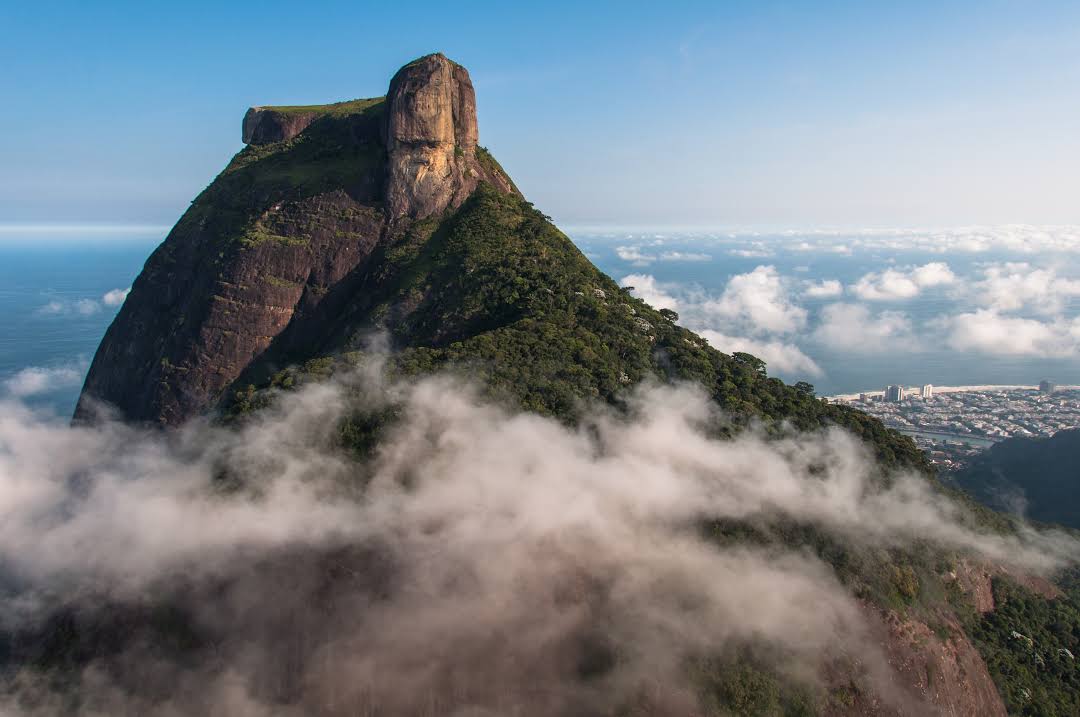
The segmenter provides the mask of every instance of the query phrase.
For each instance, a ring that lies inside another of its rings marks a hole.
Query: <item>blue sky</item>
[[[382,94],[394,69],[416,56],[438,49],[470,68],[478,94],[481,136],[533,202],[565,225],[796,227],[1080,223],[1080,3],[1022,2],[885,3],[841,2],[399,3],[12,2],[0,6],[0,97],[4,98],[0,137],[0,223],[171,223],[239,148],[242,112],[251,104],[311,103]]]

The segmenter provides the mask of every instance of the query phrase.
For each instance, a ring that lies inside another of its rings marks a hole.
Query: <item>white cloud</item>
[[[661,284],[650,274],[636,274],[623,277],[619,285],[634,287],[633,294],[656,308],[668,308],[680,312],[682,324],[702,335],[714,348],[727,353],[740,351],[752,354],[765,361],[770,370],[789,375],[821,376],[821,368],[796,346],[783,337],[805,325],[807,312],[791,302],[786,283],[772,266],[759,266],[754,271],[732,277],[720,298],[710,298],[697,291],[684,291],[676,284]]]
[[[826,298],[840,296],[843,292],[843,288],[841,282],[837,280],[824,280],[818,283],[808,282],[803,292],[804,295],[811,298]]]
[[[922,289],[950,284],[957,278],[948,265],[942,262],[932,262],[927,264],[906,270],[896,269],[887,269],[882,272],[872,272],[863,276],[850,288],[855,295],[861,299],[869,301],[895,301],[913,298],[919,294]]]
[[[701,308],[704,313],[740,325],[744,331],[754,334],[775,333],[790,333],[803,327],[806,323],[807,313],[805,309],[792,303],[787,285],[773,266],[759,266],[751,272],[734,276],[728,282],[724,291],[718,299],[705,301]]]
[[[888,311],[872,314],[868,307],[857,304],[836,303],[826,306],[822,311],[821,322],[814,333],[814,338],[833,349],[865,354],[880,353],[888,351],[912,351],[917,345],[911,331],[911,324],[908,318],[900,312]]]
[[[620,286],[634,286],[633,294],[658,309],[671,309],[681,313],[681,323],[697,332],[718,350],[727,353],[738,351],[753,354],[766,363],[770,370],[789,376],[822,376],[822,368],[790,342],[776,338],[761,338],[765,334],[784,334],[806,323],[806,311],[788,301],[786,289],[780,275],[771,267],[760,267],[749,273],[732,276],[723,295],[714,300],[692,293],[677,299],[672,293],[678,285],[661,285],[651,274],[632,274],[623,276]],[[757,334],[759,338],[749,338],[740,332]]]
[[[37,310],[37,314],[48,315],[76,315],[87,316],[92,315],[100,311],[102,307],[97,301],[92,299],[83,298],[78,300],[58,299],[51,300]]]
[[[992,227],[962,227],[939,229],[892,229],[844,231],[820,230],[794,230],[783,234],[790,239],[787,248],[796,251],[836,251],[832,247],[842,246],[848,249],[861,250],[920,252],[939,254],[1005,252],[1022,254],[1071,253],[1080,252],[1080,226],[1051,226],[1008,225]]]
[[[732,256],[743,258],[765,258],[774,256],[774,252],[765,242],[757,241],[753,241],[737,248],[729,249],[727,253]]]
[[[1060,319],[1045,322],[1034,319],[1004,316],[993,310],[981,309],[973,312],[964,313],[944,319],[939,323],[947,331],[949,347],[959,351],[973,351],[987,354],[1044,357],[1071,357],[1080,355],[1080,316],[1071,320]]]
[[[102,300],[105,306],[113,307],[121,305],[125,300],[130,292],[131,288],[129,287],[125,289],[113,289],[107,292],[103,295]]]
[[[87,367],[86,363],[79,363],[70,365],[51,367],[30,367],[24,368],[2,381],[2,385],[7,394],[16,398],[24,398],[63,388],[67,388],[79,385],[83,380]]]
[[[509,703],[524,717],[565,713],[567,704],[601,714],[616,713],[647,690],[650,703],[675,706],[671,713],[697,713],[686,658],[758,648],[778,658],[777,671],[812,675],[842,658],[858,663],[860,685],[890,708],[908,704],[903,678],[891,669],[874,630],[880,618],[841,584],[832,568],[804,549],[710,540],[700,529],[702,518],[806,525],[861,553],[918,544],[1047,572],[1077,554],[1075,540],[1050,533],[987,534],[970,528],[964,510],[923,477],[896,471],[884,482],[866,447],[839,428],[767,437],[748,430],[730,441],[714,437],[715,408],[699,389],[651,387],[628,395],[625,417],[600,409],[584,417],[587,431],[484,403],[470,389],[438,377],[406,385],[306,386],[240,426],[224,428],[197,422],[170,436],[116,425],[79,428],[44,421],[15,406],[0,406],[0,558],[8,578],[0,603],[5,618],[18,608],[23,622],[49,614],[32,598],[60,594],[68,606],[106,594],[110,603],[131,600],[145,611],[157,596],[215,640],[209,670],[160,650],[146,670],[108,670],[147,657],[141,642],[81,681],[83,701],[101,714],[146,714],[163,704],[177,717],[199,714],[281,715],[280,690],[282,650],[290,657],[289,713],[325,713],[327,698],[377,714],[423,714],[434,704],[445,714],[505,714]],[[385,427],[377,454],[355,460],[337,448],[339,420],[354,411],[364,414],[392,405],[400,420]],[[617,656],[599,681],[581,679],[580,664],[597,653]],[[64,705],[47,692],[55,681],[18,681],[46,692],[28,704]],[[223,473],[240,489],[219,490]]]
[[[1068,300],[1080,296],[1080,280],[1059,276],[1054,269],[1033,268],[1028,263],[1003,263],[989,265],[983,269],[983,278],[971,285],[970,292],[978,303],[988,308],[999,311],[1015,311],[1026,308],[1045,314],[1060,313]]]
[[[703,262],[712,260],[711,255],[703,253],[684,252],[676,251],[662,252],[659,258],[662,261],[688,262]]]
[[[632,274],[623,277],[619,282],[620,286],[627,287],[633,287],[632,294],[657,309],[665,309],[678,310],[679,302],[662,287],[651,274]]]
[[[618,246],[615,251],[619,258],[636,266],[645,266],[656,260],[656,255],[644,254],[638,246]]]
[[[848,255],[852,254],[852,249],[847,245],[842,243],[824,242],[815,242],[801,241],[794,244],[788,245],[787,248],[792,251],[801,252],[831,253],[842,255]]]
[[[122,304],[130,292],[130,287],[123,289],[112,289],[101,296],[100,300],[89,298],[72,299],[60,298],[51,300],[36,310],[39,315],[66,316],[74,315],[85,316],[91,316],[101,311],[106,307],[115,307]]]
[[[766,340],[735,336],[730,336],[714,330],[704,329],[699,332],[714,348],[725,353],[743,352],[751,354],[765,361],[770,372],[776,372],[791,376],[821,376],[823,372],[819,366],[795,345],[777,340]]]
[[[932,262],[917,267],[911,271],[911,275],[916,284],[921,288],[927,288],[952,284],[956,279],[955,275],[947,264],[943,262]]]

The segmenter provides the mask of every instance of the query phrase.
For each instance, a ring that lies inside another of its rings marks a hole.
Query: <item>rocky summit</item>
[[[921,463],[914,445],[857,411],[823,404],[808,391],[766,376],[763,363],[748,354],[725,355],[676,323],[678,316],[651,308],[594,267],[562,232],[525,200],[491,154],[478,145],[475,94],[467,70],[439,53],[407,63],[391,80],[387,96],[316,106],[253,107],[242,121],[246,146],[192,204],[149,259],[96,353],[76,410],[77,421],[110,414],[132,422],[172,427],[208,410],[247,408],[252,391],[294,381],[296,369],[360,349],[376,332],[389,337],[399,370],[416,373],[467,365],[470,375],[527,409],[567,419],[587,401],[619,402],[627,389],[648,378],[695,381],[733,415],[790,421],[806,429],[839,422],[871,442],[885,461]]]
[[[475,93],[467,70],[438,53],[408,63],[392,78],[387,96],[319,106],[252,107],[243,118],[243,139],[247,146],[194,202],[148,261],[94,358],[75,416],[86,419],[94,406],[107,405],[128,420],[174,426],[213,405],[247,367],[264,355],[276,342],[309,341],[323,332],[325,322],[351,293],[364,290],[354,282],[376,248],[413,223],[459,207],[481,182],[499,193],[516,193],[511,181],[478,146]]]

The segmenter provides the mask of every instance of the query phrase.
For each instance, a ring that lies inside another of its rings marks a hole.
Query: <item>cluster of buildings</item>
[[[925,399],[933,397],[933,387],[930,383],[920,387],[906,388],[901,385],[888,385],[883,394],[883,400],[893,403],[898,403],[915,396]],[[860,394],[860,400],[864,401],[868,400],[868,394]]]
[[[878,418],[888,426],[912,436],[920,446],[931,451],[969,455],[997,441],[1012,437],[1033,437],[1050,436],[1060,430],[1080,427],[1080,387],[1060,387],[1049,381],[1043,381],[1038,387],[1025,386],[934,387],[929,385],[913,388],[892,384],[882,392],[837,397],[835,401],[854,406]]]

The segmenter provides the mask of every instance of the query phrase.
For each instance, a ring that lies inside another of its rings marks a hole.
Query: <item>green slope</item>
[[[360,348],[374,330],[387,329],[397,350],[394,367],[408,375],[456,368],[481,381],[494,395],[511,397],[524,409],[571,420],[588,400],[617,403],[630,387],[646,379],[696,382],[738,420],[786,421],[803,430],[834,424],[844,426],[869,441],[883,463],[924,466],[924,459],[911,441],[859,411],[822,402],[804,387],[793,387],[767,375],[763,362],[747,354],[726,355],[712,348],[700,336],[678,325],[672,313],[655,310],[598,270],[550,220],[524,199],[481,186],[461,208],[445,217],[418,224],[383,244],[359,283],[363,288],[327,332],[328,340],[314,351],[273,356],[274,366],[294,365]],[[242,397],[269,383],[277,385],[304,380],[304,369],[287,369],[270,378],[265,365],[248,373],[236,386]],[[326,361],[315,361],[309,367],[326,368]],[[233,409],[242,412],[251,402],[243,402]]]

